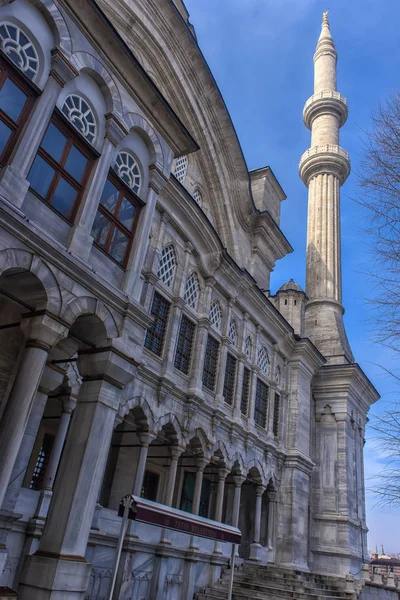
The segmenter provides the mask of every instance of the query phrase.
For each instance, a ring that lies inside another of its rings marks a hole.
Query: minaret
[[[305,333],[314,343],[331,364],[354,362],[344,328],[341,283],[340,205],[340,188],[350,173],[350,163],[348,153],[339,146],[339,129],[346,122],[348,111],[346,99],[336,89],[336,73],[337,55],[328,20],[328,13],[324,13],[321,32],[314,57],[314,93],[306,102],[303,113],[304,124],[312,131],[311,148],[304,153],[300,160],[299,173],[304,183],[308,188],[308,215],[306,277],[306,293],[308,297],[305,312]]]

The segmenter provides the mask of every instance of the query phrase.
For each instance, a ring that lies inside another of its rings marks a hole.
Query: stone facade
[[[269,167],[248,173],[229,115],[198,46],[183,3],[163,0],[100,1],[50,0],[0,0],[2,141],[0,161],[0,342],[0,585],[16,588],[22,600],[103,599],[109,588],[121,520],[116,509],[127,492],[239,527],[243,533],[237,560],[342,576],[359,573],[366,557],[363,464],[363,440],[367,411],[378,395],[347,350],[337,354],[338,336],[329,349],[322,336],[334,314],[341,331],[340,240],[325,234],[335,248],[336,282],[325,297],[307,278],[307,294],[290,282],[273,298],[267,296],[272,269],[292,249],[280,229],[280,204],[286,197]],[[189,600],[198,589],[217,581],[231,551],[225,545],[138,523],[129,527],[122,550],[115,599]],[[310,211],[318,200],[328,213],[338,206],[339,187],[348,164],[346,155],[324,131],[338,129],[345,102],[334,89],[335,53],[325,50],[328,26],[325,19],[316,57],[316,95],[306,110],[313,132],[313,147],[300,166],[303,178],[310,187]],[[319,195],[325,177],[333,178],[334,195]],[[316,331],[310,324],[316,305],[324,326]],[[333,217],[338,237],[339,210]],[[309,241],[308,272],[313,262]]]

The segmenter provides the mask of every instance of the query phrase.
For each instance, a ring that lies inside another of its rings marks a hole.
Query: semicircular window
[[[168,245],[163,248],[158,268],[157,275],[161,280],[167,287],[171,287],[172,283],[173,283],[177,261],[176,260],[176,256],[174,248],[172,245]]]
[[[92,110],[86,101],[81,96],[74,94],[70,94],[65,100],[61,110],[62,112],[70,122],[81,134],[85,138],[92,144],[96,135],[96,121]]]
[[[259,349],[257,361],[257,365],[263,373],[267,375],[269,374],[270,362],[269,355],[267,350],[265,346],[264,346]]]
[[[136,193],[138,193],[140,188],[141,182],[141,175],[139,167],[137,162],[133,156],[129,152],[125,151],[122,151],[118,153],[114,166],[114,169],[118,175],[127,185],[130,189]]]
[[[38,72],[39,66],[39,61],[37,52],[32,42],[26,34],[16,25],[8,22],[2,22],[0,25],[0,48],[8,57],[29,79],[34,80]]]
[[[235,319],[231,319],[229,326],[228,332],[228,336],[231,341],[234,345],[236,345],[238,336],[237,324]]]
[[[209,319],[212,325],[213,325],[218,329],[220,329],[222,316],[222,312],[220,304],[218,300],[215,300],[211,306],[209,314]]]

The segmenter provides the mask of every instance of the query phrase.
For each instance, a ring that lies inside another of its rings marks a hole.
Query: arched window
[[[81,134],[85,138],[92,144],[96,135],[96,121],[92,110],[86,101],[81,96],[74,94],[70,94],[65,100],[61,110],[62,112],[70,122]]]
[[[184,295],[184,300],[191,308],[196,309],[198,299],[199,289],[199,283],[198,278],[195,272],[192,272],[188,278],[186,283]]]
[[[174,174],[177,180],[182,184],[183,184],[186,174],[186,173],[188,161],[186,154],[176,159],[175,165],[175,169]]]
[[[209,319],[212,325],[213,325],[218,329],[220,329],[222,316],[222,312],[220,304],[218,300],[216,300],[212,303],[209,314]]]
[[[252,340],[250,335],[246,337],[245,344],[245,354],[248,359],[251,360],[252,348]]]
[[[18,67],[29,79],[34,80],[38,73],[39,67],[39,61],[37,52],[32,42],[26,34],[16,25],[8,22],[2,22],[0,25],[0,48],[8,57],[11,61],[15,63]]]
[[[258,353],[257,364],[261,371],[267,375],[269,374],[270,362],[269,355],[267,350],[265,346],[264,346],[259,349]]]
[[[202,195],[199,189],[197,188],[195,188],[193,192],[193,198],[200,207],[202,204]]]
[[[139,167],[135,159],[128,151],[122,151],[118,153],[114,166],[114,169],[120,178],[125,182],[128,187],[136,193],[138,193],[140,189],[141,181],[141,175]]]
[[[228,336],[231,341],[234,345],[236,345],[238,336],[237,324],[235,319],[232,318],[230,322],[228,332]]]
[[[177,261],[174,247],[171,244],[164,247],[162,251],[159,265],[157,275],[161,280],[167,287],[171,287],[174,279],[175,272]]]
[[[275,374],[274,379],[275,377],[275,382],[279,385],[281,381],[281,370],[279,365],[278,365],[275,370]]]

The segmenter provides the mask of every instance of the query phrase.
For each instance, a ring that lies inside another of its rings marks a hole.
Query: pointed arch
[[[146,399],[141,396],[135,396],[137,397],[130,398],[124,402],[121,403],[118,413],[120,417],[124,418],[132,411],[133,413],[136,409],[140,409],[146,421],[146,424],[149,430],[154,431],[156,430],[156,423],[155,419],[154,414],[149,404]]]
[[[156,432],[160,432],[162,428],[169,424],[173,427],[177,436],[179,445],[183,444],[183,434],[181,425],[179,421],[176,416],[172,413],[167,413],[159,418],[156,425]]]

